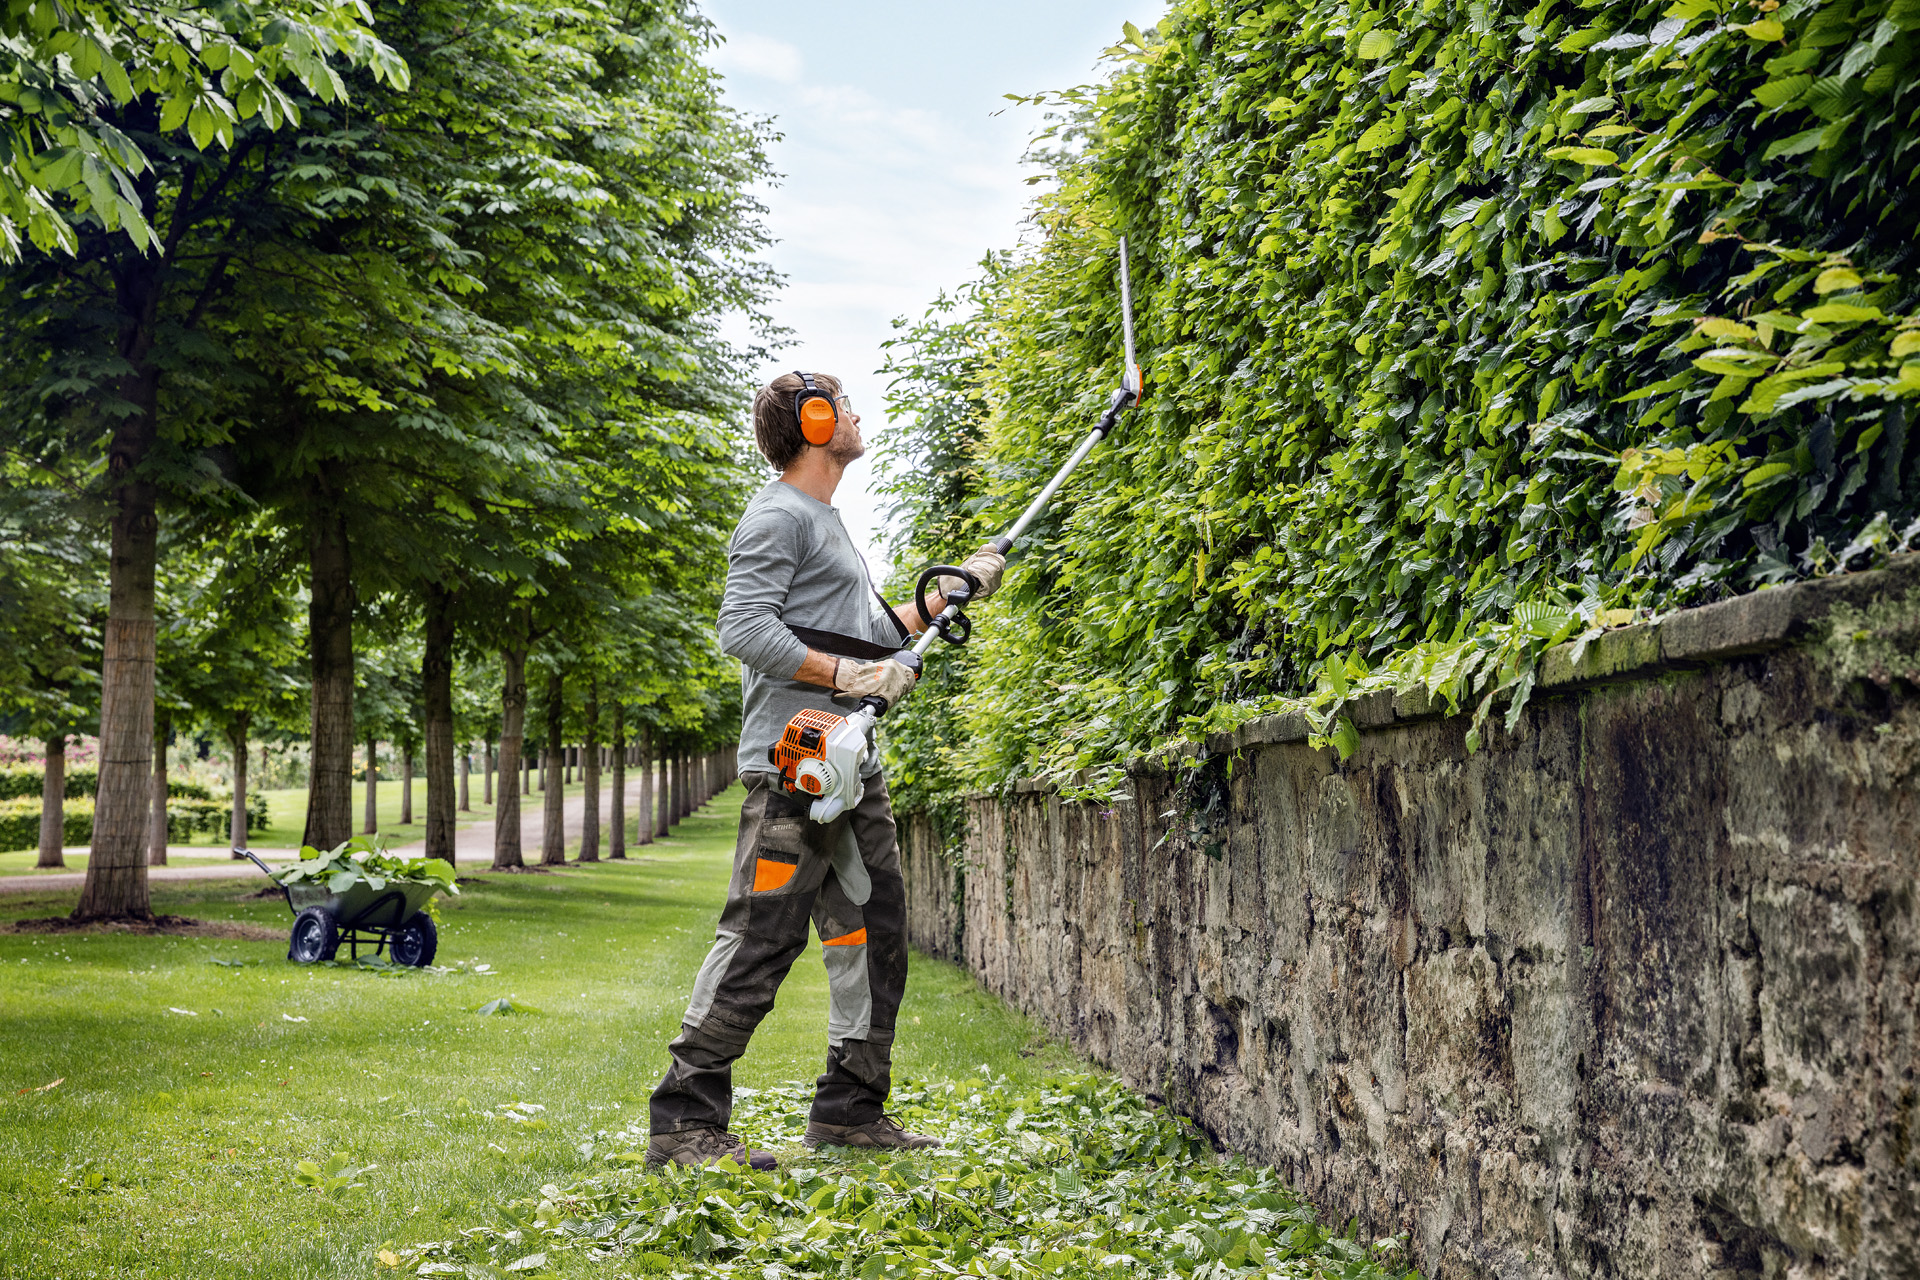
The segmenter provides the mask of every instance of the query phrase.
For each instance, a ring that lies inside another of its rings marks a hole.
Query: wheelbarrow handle
[[[244,856],[250,860],[265,874],[272,880],[273,873],[270,867],[258,856],[249,850],[236,846],[231,849],[234,854]]]

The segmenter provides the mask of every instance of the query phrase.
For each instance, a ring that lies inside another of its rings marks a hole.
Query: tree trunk
[[[654,838],[653,798],[654,788],[650,731],[643,726],[636,736],[634,747],[634,762],[640,776],[635,829],[637,843],[642,845],[650,844]]]
[[[502,727],[499,746],[502,783],[494,818],[494,868],[518,868],[524,865],[522,853],[520,792],[515,783],[522,770],[521,762],[527,690],[524,675],[527,650],[502,649],[501,656],[504,677],[502,695]]]
[[[155,718],[153,769],[151,780],[151,819],[149,849],[149,865],[167,866],[167,848],[169,829],[167,809],[168,795],[167,772],[167,741],[171,734],[171,715],[157,710]]]
[[[456,629],[453,614],[456,597],[452,590],[435,584],[425,590],[423,629],[422,674],[426,784],[426,826],[424,836],[424,856],[455,863],[456,798],[463,809],[466,801],[465,773],[462,768],[458,797],[455,790],[455,733],[452,683]],[[411,821],[411,758],[408,764],[403,821]]]
[[[107,459],[107,478],[113,513],[110,530],[109,607],[104,632],[100,727],[95,818],[83,889],[72,917],[77,920],[151,916],[146,864],[151,832],[150,780],[155,680],[157,533],[156,484],[140,472],[157,438],[159,372],[149,358],[161,287],[162,264],[156,257],[127,270],[117,281],[116,301],[123,320],[117,352],[134,370],[119,379],[118,398],[134,408],[114,428]]]
[[[246,849],[249,842],[249,830],[247,818],[248,770],[247,735],[251,715],[242,713],[228,723],[227,732],[234,760],[232,807],[230,822],[230,849]],[[245,861],[237,852],[229,855],[233,860]]]
[[[609,860],[622,860],[626,859],[626,772],[628,745],[626,740],[623,704],[616,703],[614,710],[612,751],[611,756],[611,788]]]
[[[43,779],[42,804],[37,867],[63,867],[66,735],[55,734],[46,738],[45,765]]]
[[[532,753],[524,753],[523,758],[523,765],[518,782],[521,793],[528,796],[533,795],[533,762]]]
[[[353,713],[354,657],[352,626],[355,598],[344,517],[329,505],[316,512],[309,527],[310,574],[311,748],[308,801],[303,843],[328,852],[352,835]]]
[[[663,750],[659,756],[659,764],[655,810],[655,833],[657,838],[664,838],[670,833],[671,819],[671,766],[672,752]]]
[[[472,761],[472,753],[469,744],[462,744],[468,749],[456,752],[458,799],[458,812],[471,812],[470,789],[470,777]],[[432,805],[430,796],[429,803],[429,820],[431,823]]]
[[[491,738],[483,738],[483,804],[488,807],[494,806],[495,745]]]
[[[550,675],[547,693],[547,737],[545,790],[543,816],[542,865],[559,865],[565,863],[564,806],[564,792],[559,776],[563,754],[561,738],[564,720],[564,689],[562,676],[557,672]]]
[[[579,861],[584,862],[599,862],[600,836],[600,757],[598,717],[598,681],[594,679],[589,682],[587,701],[585,705],[586,727],[584,744],[579,748],[583,791],[583,818]]]
[[[371,734],[366,741],[365,789],[364,796],[364,824],[363,829],[366,834],[376,834],[378,830],[377,807],[377,741]]]
[[[544,793],[548,790],[548,778],[552,768],[553,749],[543,745],[539,751],[538,772],[534,785],[539,792]]]
[[[415,754],[411,742],[402,744],[401,768],[402,795],[400,825],[411,825],[413,821],[413,763]]]

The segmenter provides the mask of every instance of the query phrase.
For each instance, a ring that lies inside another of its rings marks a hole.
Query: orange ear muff
[[[816,446],[824,446],[830,443],[834,436],[837,423],[837,414],[832,400],[824,395],[813,395],[805,398],[800,406],[799,417],[802,434],[807,442]]]

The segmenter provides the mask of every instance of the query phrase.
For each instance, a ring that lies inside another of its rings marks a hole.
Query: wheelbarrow
[[[439,888],[431,883],[393,884],[377,891],[361,880],[337,895],[315,882],[280,883],[267,863],[247,849],[235,848],[233,852],[251,859],[282,890],[294,919],[287,958],[303,965],[333,960],[342,941],[348,945],[350,958],[358,960],[358,946],[370,944],[376,957],[384,950],[391,963],[415,967],[431,965],[437,951],[437,929],[431,917],[422,909]]]

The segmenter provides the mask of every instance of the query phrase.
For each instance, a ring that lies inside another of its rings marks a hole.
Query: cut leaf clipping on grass
[[[1319,1225],[1315,1211],[1286,1187],[1274,1170],[1215,1155],[1204,1136],[1108,1077],[1080,1073],[1047,1079],[1037,1090],[985,1074],[959,1082],[903,1081],[892,1102],[907,1127],[943,1137],[944,1149],[902,1155],[801,1147],[811,1091],[802,1085],[739,1091],[732,1126],[747,1142],[781,1153],[783,1168],[759,1175],[735,1169],[646,1171],[644,1118],[579,1145],[600,1169],[567,1187],[551,1183],[449,1239],[401,1248],[384,1244],[380,1263],[424,1276],[507,1272],[604,1273],[610,1264],[656,1273],[752,1278],[815,1274],[877,1278],[926,1275],[1335,1275],[1351,1280],[1408,1278],[1403,1241],[1364,1241]]]

